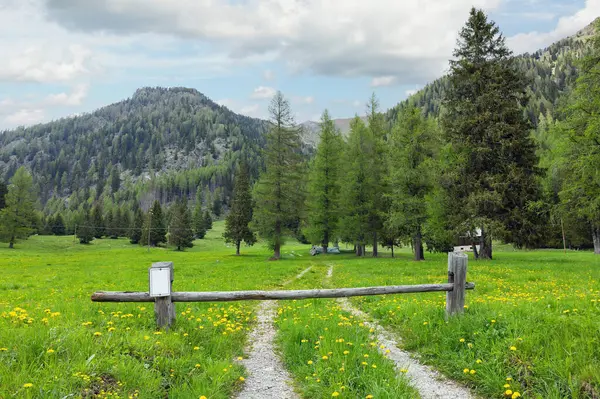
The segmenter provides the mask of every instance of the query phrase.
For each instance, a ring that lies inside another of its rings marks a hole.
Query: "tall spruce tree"
[[[321,245],[325,255],[330,241],[336,238],[334,235],[337,230],[340,210],[339,206],[340,194],[341,162],[344,146],[340,131],[336,127],[327,110],[322,113],[320,128],[320,137],[315,156],[311,163],[309,173],[307,202],[307,220],[308,226],[305,230],[305,234],[311,243]]]
[[[155,200],[152,207],[147,214],[143,231],[142,240],[142,245],[147,245],[148,243],[152,246],[157,246],[158,244],[166,242],[166,233],[165,222],[161,206],[159,201]]]
[[[205,237],[207,231],[206,226],[205,216],[203,211],[201,202],[196,201],[193,216],[193,228],[196,238],[201,239]]]
[[[566,120],[561,126],[564,141],[563,150],[564,162],[562,162],[565,175],[559,195],[563,209],[574,217],[580,219],[591,234],[594,248],[594,253],[600,256],[600,121],[600,81],[598,77],[600,73],[600,21],[596,21],[596,34],[591,40],[590,52],[581,60],[580,65],[581,74],[577,80],[570,104],[566,111]]]
[[[372,178],[371,170],[373,163],[373,158],[376,152],[375,145],[371,130],[367,128],[362,120],[357,116],[350,122],[350,133],[343,157],[344,167],[344,173],[342,177],[341,202],[340,200],[342,215],[340,222],[340,234],[343,241],[355,243],[356,256],[365,256],[365,247],[372,237],[370,233],[371,223],[370,217],[373,207],[373,198],[377,193],[378,187]]]
[[[249,225],[252,219],[253,208],[248,167],[246,163],[242,163],[238,168],[235,178],[233,192],[233,197],[229,213],[225,220],[225,231],[223,235],[225,241],[235,244],[236,248],[236,255],[240,255],[240,245],[243,240],[248,245],[253,245],[256,241],[255,233],[250,229]]]
[[[89,220],[94,229],[94,238],[102,238],[105,233],[104,220],[102,207],[99,201],[94,206],[92,210],[91,215]],[[86,218],[82,218],[82,220],[84,219]]]
[[[213,225],[213,220],[210,212],[207,208],[204,212],[203,216],[204,230],[207,231],[212,229]]]
[[[141,242],[143,226],[144,226],[144,216],[142,211],[139,206],[135,208],[133,220],[130,226],[129,236],[131,244],[140,244]]]
[[[472,8],[468,21],[461,31],[457,47],[454,52],[455,60],[450,61],[451,71],[449,78],[450,83],[444,103],[446,110],[443,122],[446,135],[456,155],[452,169],[451,184],[446,185],[455,207],[455,225],[463,232],[481,229],[480,251],[475,256],[486,259],[492,259],[492,237],[507,238],[513,242],[526,239],[528,218],[527,211],[529,203],[537,197],[538,185],[536,180],[539,173],[534,141],[530,135],[531,124],[524,118],[522,108],[526,100],[526,80],[517,71],[515,63],[495,22],[489,21],[483,11]]]
[[[95,235],[95,230],[93,227],[93,218],[90,214],[89,210],[85,210],[82,214],[78,219],[78,226],[76,235],[79,240],[80,244],[88,244],[94,239]]]
[[[182,197],[183,198],[178,199],[173,208],[169,228],[169,243],[175,246],[178,251],[182,251],[184,248],[188,248],[193,246],[194,233],[192,227],[192,220],[186,199]]]
[[[253,221],[257,231],[269,244],[273,250],[273,255],[271,259],[276,260],[280,258],[281,247],[284,243],[284,235],[286,231],[286,226],[291,225],[301,211],[302,191],[298,188],[302,186],[301,164],[302,160],[300,151],[301,145],[301,131],[295,124],[292,110],[288,101],[281,92],[277,92],[269,105],[270,123],[270,129],[266,136],[266,147],[264,152],[265,170],[260,176],[254,192],[255,206]]]
[[[34,206],[35,200],[33,189],[32,177],[25,167],[20,167],[11,179],[6,196],[6,207],[0,211],[0,237],[9,241],[9,248],[13,248],[17,239],[26,238],[33,230],[33,226],[36,218]]]
[[[411,105],[402,109],[399,113],[389,143],[390,149],[388,158],[390,195],[390,210],[387,222],[392,231],[398,231],[402,237],[407,237],[412,242],[415,261],[424,260],[423,245],[423,228],[428,216],[427,199],[434,189],[437,182],[433,165],[436,148],[435,140],[437,136],[433,122],[425,119],[420,109]]]

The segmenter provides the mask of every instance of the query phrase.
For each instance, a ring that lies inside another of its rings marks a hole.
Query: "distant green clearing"
[[[283,247],[282,262],[267,262],[271,252],[261,245],[242,249],[242,257],[233,256],[235,249],[221,240],[223,224],[218,222],[208,236],[184,252],[130,245],[127,240],[96,240],[90,246],[75,244],[72,237],[35,236],[18,244],[15,250],[0,248],[0,398],[108,397],[173,398],[227,398],[242,386],[245,372],[234,360],[243,354],[247,330],[253,325],[253,303],[177,304],[177,325],[169,333],[155,334],[152,304],[92,304],[90,294],[97,290],[147,290],[147,269],[152,262],[168,260],[175,262],[174,289],[190,291],[211,290],[274,289],[312,264],[313,270],[287,288],[444,282],[446,278],[446,255],[428,253],[426,262],[414,263],[408,250],[399,251],[398,258],[360,259],[350,254],[309,257],[308,246],[295,243]],[[468,280],[476,282],[476,290],[468,292],[466,315],[444,322],[444,294],[435,293],[359,298],[352,301],[402,336],[404,348],[420,353],[424,362],[434,365],[450,377],[464,382],[486,397],[503,397],[507,388],[529,398],[597,398],[600,391],[600,261],[591,252],[519,251],[501,248],[492,262],[470,262]],[[394,373],[387,360],[370,351],[369,372],[346,365],[344,376],[334,348],[339,334],[352,334],[355,346],[371,344],[358,326],[339,327],[338,309],[334,300],[280,302],[278,342],[285,362],[304,397],[330,397],[336,391],[343,397],[416,397],[402,375],[391,381]],[[324,277],[330,264],[334,265],[333,279],[329,283]],[[304,336],[301,328],[309,324],[311,333]],[[326,362],[320,358],[331,351],[334,355]],[[314,339],[324,342],[315,352]],[[314,314],[333,315],[315,320]],[[310,349],[300,339],[312,340]],[[310,369],[306,362],[309,356],[314,362]]]

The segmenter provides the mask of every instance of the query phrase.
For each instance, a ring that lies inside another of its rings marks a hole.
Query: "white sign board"
[[[171,292],[171,273],[170,268],[154,268],[149,268],[149,293],[151,297],[159,297],[170,296]]]

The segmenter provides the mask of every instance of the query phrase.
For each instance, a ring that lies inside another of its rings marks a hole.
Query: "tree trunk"
[[[366,244],[362,244],[362,256],[366,256]]]
[[[597,226],[592,228],[593,241],[594,247],[594,254],[599,255],[600,255],[600,226]]]
[[[15,237],[16,236],[11,236],[9,243],[9,247],[10,249],[14,249]]]
[[[327,231],[324,232],[324,237],[322,243],[323,254],[326,255],[327,253],[328,246],[329,240],[329,232]]]
[[[481,234],[481,245],[479,257],[481,259],[491,260],[492,258],[492,246],[491,237],[487,234],[486,233],[484,228],[482,225]]]
[[[420,230],[419,230],[413,239],[414,255],[414,259],[415,261],[419,261],[424,260],[423,247],[422,242],[422,238]]]
[[[373,252],[372,256],[374,257],[378,257],[378,246],[377,237],[377,233],[376,230],[373,234]]]
[[[272,260],[279,260],[280,258],[280,245],[277,241],[274,246],[274,253],[271,259]]]
[[[238,240],[236,243],[236,256],[239,256],[240,254],[240,245],[241,241]]]
[[[394,246],[392,243],[391,248],[391,255],[393,259],[394,257]]]
[[[278,220],[275,225],[274,238],[274,253],[271,259],[272,260],[279,260],[280,258],[280,251],[281,245],[280,241],[281,235],[281,224]]]
[[[363,251],[362,253],[363,246],[360,244],[356,244],[355,246],[356,256],[361,257],[359,256],[363,256]]]
[[[477,249],[477,242],[473,241],[472,243],[473,253],[474,251],[474,256],[475,260],[478,260],[479,258],[479,253]]]

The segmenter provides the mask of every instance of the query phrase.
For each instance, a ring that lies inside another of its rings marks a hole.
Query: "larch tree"
[[[340,131],[336,127],[327,110],[322,113],[320,128],[320,137],[315,156],[310,166],[308,181],[308,193],[306,202],[307,210],[307,220],[308,226],[304,231],[310,243],[321,245],[325,255],[331,240],[336,238],[334,235],[337,229],[340,213],[339,207],[341,183],[341,164],[344,145]]]
[[[389,154],[388,158],[390,195],[390,210],[387,222],[390,228],[399,232],[401,236],[409,238],[412,243],[415,261],[424,260],[423,245],[423,229],[428,217],[427,199],[434,189],[437,182],[433,165],[436,148],[436,130],[433,122],[425,119],[420,109],[412,105],[402,109],[399,113],[389,141]]]
[[[52,219],[51,229],[52,233],[53,234],[57,236],[63,236],[66,234],[66,230],[64,222],[62,215],[59,212],[54,219]]]
[[[101,238],[105,233],[104,220],[102,207],[99,201],[94,206],[91,213],[90,218],[87,219],[93,227],[94,233],[94,238]]]
[[[193,246],[194,233],[192,227],[192,218],[188,207],[187,200],[183,198],[179,198],[175,204],[172,213],[169,228],[169,240],[170,244],[175,246],[178,251],[182,251],[184,248],[188,248]]]
[[[385,162],[386,146],[387,125],[384,116],[379,110],[379,102],[374,93],[367,104],[367,117],[368,127],[372,141],[372,154],[369,179],[371,180],[370,184],[377,188],[372,198],[371,206],[369,212],[369,228],[373,249],[373,257],[378,257],[378,234],[382,231],[388,204],[386,199],[387,195],[387,186],[385,176],[387,171]]]
[[[595,255],[600,255],[600,81],[598,77],[600,73],[600,22],[596,22],[596,35],[591,39],[591,50],[580,62],[581,73],[576,82],[576,86],[571,99],[570,104],[566,110],[566,119],[562,125],[563,139],[567,142],[563,146],[564,159],[563,166],[566,173],[559,195],[564,209],[586,223],[592,237]]]
[[[537,199],[539,189],[537,179],[540,173],[529,121],[525,119],[522,109],[525,103],[527,83],[523,75],[517,72],[515,61],[497,25],[489,20],[483,11],[472,8],[468,21],[460,33],[457,47],[453,54],[456,59],[450,61],[449,87],[444,101],[445,113],[442,119],[446,136],[455,154],[455,161],[451,168],[452,184],[446,185],[455,207],[455,225],[462,233],[481,229],[480,252],[474,251],[477,258],[492,259],[492,237],[505,238],[514,243],[526,238],[528,218],[527,211],[529,203]]]
[[[32,177],[25,167],[20,167],[11,179],[8,187],[8,191],[5,197],[6,204],[5,208],[0,211],[0,236],[9,241],[9,248],[13,248],[17,239],[26,238],[33,230],[32,228],[35,221],[35,211],[34,207],[35,199],[34,195]]]
[[[5,198],[8,191],[6,184],[2,181],[0,181],[0,210],[4,209],[6,206],[6,200]]]
[[[355,243],[356,256],[365,256],[365,247],[372,237],[370,233],[371,222],[370,217],[373,206],[373,198],[377,193],[378,188],[372,178],[371,168],[373,164],[373,157],[376,152],[374,140],[371,131],[357,115],[350,123],[350,132],[343,157],[344,173],[341,180],[342,184],[340,206],[342,214],[340,221],[340,236],[344,241]]]
[[[230,209],[225,221],[225,231],[223,235],[226,242],[233,243],[236,247],[236,255],[240,255],[240,245],[243,240],[248,245],[253,245],[256,241],[256,236],[249,226],[252,220],[253,208],[252,197],[250,185],[250,179],[247,165],[243,162],[238,168],[235,178],[233,192],[233,196]]]
[[[253,218],[253,223],[260,236],[265,239],[273,250],[272,260],[278,260],[281,255],[281,247],[284,243],[284,235],[288,226],[297,218],[302,205],[303,194],[300,190],[302,178],[301,169],[302,165],[301,148],[301,130],[296,126],[290,105],[281,92],[277,92],[271,101],[269,108],[270,120],[270,128],[266,136],[266,147],[264,151],[265,170],[261,174],[254,191],[255,207]]]
[[[80,244],[88,244],[94,239],[95,235],[95,231],[92,225],[93,219],[90,214],[89,210],[85,210],[80,216],[78,220],[78,227],[76,235],[79,240]]]

